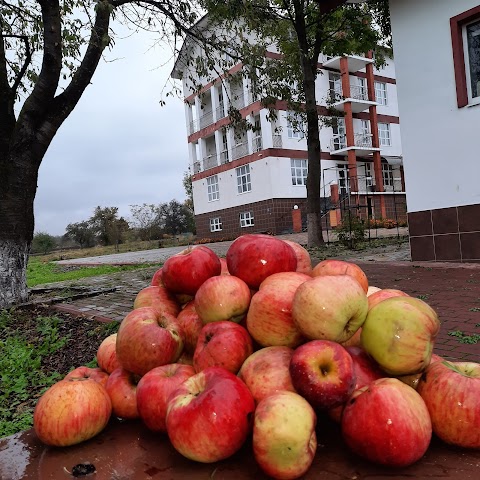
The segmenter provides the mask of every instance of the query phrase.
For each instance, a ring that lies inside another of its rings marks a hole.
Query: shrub
[[[336,232],[340,243],[349,248],[355,249],[359,243],[363,242],[365,238],[366,234],[365,224],[360,218],[355,216],[348,212],[343,219],[342,223],[336,228]]]

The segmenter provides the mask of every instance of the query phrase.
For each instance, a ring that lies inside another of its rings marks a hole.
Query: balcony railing
[[[260,136],[253,138],[253,152],[257,152],[262,150],[262,137]]]
[[[350,98],[362,101],[369,101],[368,95],[368,91],[366,87],[362,86],[352,85],[354,86],[350,86],[350,94],[349,98]],[[330,89],[330,97],[333,102],[339,102],[345,99],[343,94],[343,90],[341,86],[338,86],[333,89]]]
[[[372,148],[372,134],[368,133],[358,133],[354,135],[354,146],[357,147]],[[336,151],[341,150],[347,148],[347,142],[345,134],[334,135],[330,142],[330,151]]]
[[[241,143],[232,148],[232,160],[235,160],[247,155],[248,155],[248,145],[245,141],[245,143]]]
[[[218,162],[217,155],[211,154],[212,155],[208,155],[203,161],[205,171],[206,170],[213,168],[217,166],[218,166]]]
[[[189,136],[197,131],[198,131],[198,121],[196,120],[192,120],[189,124]]]
[[[201,171],[201,162],[197,161],[198,162],[194,162],[193,166],[193,170],[194,174],[200,173]]]
[[[273,147],[276,148],[282,148],[282,138],[281,134],[273,134],[272,137],[273,143]]]
[[[223,150],[225,151],[220,152],[220,162],[221,164],[225,164],[229,162],[230,161],[230,157],[229,152],[228,150]]]
[[[243,92],[241,93],[232,93],[231,104],[234,108],[239,109],[240,109],[246,106],[245,103],[245,98]]]
[[[220,106],[216,108],[216,117],[215,115],[216,121],[219,121],[221,119],[226,117],[227,115],[227,110],[226,105],[222,104]]]
[[[200,118],[200,129],[206,128],[208,126],[214,123],[213,116],[213,111],[207,111],[209,112],[205,112]]]

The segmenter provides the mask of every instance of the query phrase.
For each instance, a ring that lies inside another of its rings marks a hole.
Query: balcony
[[[199,125],[200,123],[200,129],[201,129],[205,128],[214,123],[213,112],[212,110],[205,112],[200,118]]]
[[[235,108],[239,110],[245,107],[246,106],[245,101],[245,97],[243,93],[244,92],[236,93],[232,92],[231,105]]]
[[[362,133],[356,133],[354,136],[354,146],[347,146],[346,135],[342,134],[333,136],[330,142],[330,153],[333,154],[347,156],[350,150],[354,150],[357,156],[367,156],[377,151],[380,151],[380,148],[376,148],[372,146],[372,134]]]
[[[217,155],[213,154],[209,154],[206,158],[203,159],[204,170],[207,170],[215,167],[218,166],[218,162]]]
[[[281,134],[273,134],[272,137],[273,143],[273,147],[276,148],[282,148],[282,138]]]
[[[236,146],[232,148],[232,160],[235,160],[243,157],[249,154],[248,148],[248,144],[246,142],[244,143],[240,143],[236,145]]]
[[[347,55],[345,56],[348,60],[348,70],[350,73],[354,73],[365,68],[367,64],[372,64],[375,60],[364,57],[355,55]],[[331,58],[324,62],[322,66],[338,70],[340,70],[340,64],[341,56],[338,56]]]
[[[262,144],[262,137],[260,136],[258,136],[253,138],[253,153],[261,151],[263,149]]]
[[[368,92],[366,87],[356,85],[350,86],[350,97],[343,97],[343,92],[341,87],[330,91],[330,97],[333,101],[332,107],[340,111],[345,112],[345,103],[351,103],[352,113],[358,113],[367,110],[371,106],[375,106],[379,104],[374,101],[370,101],[368,98]]]

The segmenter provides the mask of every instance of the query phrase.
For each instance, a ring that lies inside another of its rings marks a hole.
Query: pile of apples
[[[190,460],[208,463],[229,458],[252,434],[253,456],[266,474],[279,479],[297,479],[309,469],[316,453],[317,414],[326,412],[338,422],[346,445],[355,453],[378,464],[400,467],[419,461],[430,445],[432,431],[447,443],[468,448],[480,448],[480,364],[446,361],[431,353],[440,325],[436,312],[426,303],[399,290],[370,287],[364,271],[354,263],[327,259],[312,268],[308,251],[298,244],[266,235],[245,235],[235,239],[223,260],[205,245],[189,248],[169,258],[152,279],[151,285],[138,293],[131,312],[122,321],[118,333],[105,338],[97,352],[98,370],[80,366],[45,392],[38,402],[33,416],[36,435],[46,444],[60,446],[74,445],[101,432],[112,415],[124,419],[140,418],[150,430],[166,433],[175,449]]]

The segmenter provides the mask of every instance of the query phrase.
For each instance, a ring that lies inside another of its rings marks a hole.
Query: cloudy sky
[[[35,232],[47,232],[53,235],[64,235],[67,224],[89,219],[96,206],[119,207],[120,216],[130,217],[130,205],[156,204],[175,199],[183,202],[185,194],[182,182],[183,174],[189,165],[183,104],[180,99],[169,97],[166,106],[160,106],[161,90],[168,78],[173,65],[169,48],[165,46],[154,46],[155,38],[152,34],[138,33],[127,38],[117,39],[113,50],[105,55],[109,63],[102,62],[76,108],[57,133],[40,168],[37,194],[35,204]]]

